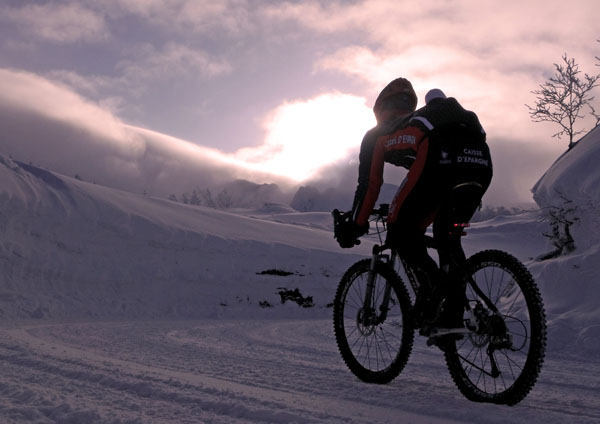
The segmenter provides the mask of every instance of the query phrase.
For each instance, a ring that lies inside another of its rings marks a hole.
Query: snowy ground
[[[441,352],[418,339],[406,370],[388,386],[363,384],[348,371],[338,353],[333,334],[330,303],[344,269],[369,253],[369,241],[350,251],[339,249],[332,239],[328,214],[299,214],[272,205],[256,211],[221,212],[113,190],[74,180],[0,157],[0,423],[455,423],[600,423],[600,321],[598,312],[600,259],[595,243],[569,256],[543,262],[532,260],[549,248],[542,234],[546,225],[535,212],[515,217],[505,217],[474,225],[464,243],[469,253],[486,248],[506,249],[528,264],[540,286],[550,320],[547,358],[536,386],[524,401],[514,407],[470,403],[458,392],[449,376]],[[314,307],[302,308],[291,302],[282,304],[278,291],[296,288],[314,300]],[[288,277],[262,273],[272,269],[288,271]]]
[[[329,319],[264,319],[185,320],[181,321],[105,321],[58,323],[14,323],[1,329],[0,356],[0,415],[2,422],[77,423],[96,422],[119,423],[232,423],[256,422],[277,423],[440,423],[444,422],[503,423],[599,423],[598,382],[600,378],[600,362],[550,351],[539,383],[528,398],[516,407],[475,404],[463,398],[450,380],[440,352],[418,343],[406,370],[388,386],[377,386],[360,383],[345,367],[336,350]]]
[[[0,415],[5,423],[37,422],[178,423],[258,423],[409,423],[483,422],[490,423],[585,423],[600,422],[598,403],[598,382],[600,378],[600,362],[550,351],[540,380],[528,398],[514,408],[468,402],[457,392],[445,368],[441,352],[418,343],[406,370],[388,386],[365,385],[352,376],[341,361],[336,349],[329,319],[264,319],[186,320],[182,321],[103,321],[59,323],[14,323],[1,329],[0,356]]]

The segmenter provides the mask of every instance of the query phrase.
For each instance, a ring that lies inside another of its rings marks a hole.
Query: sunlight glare
[[[262,146],[240,149],[236,154],[237,158],[260,170],[289,177],[297,181],[303,181],[313,176],[324,166],[346,157],[351,149],[358,148],[365,132],[376,124],[374,117],[364,98],[340,93],[327,93],[305,101],[286,102],[275,109],[265,120],[266,138]]]

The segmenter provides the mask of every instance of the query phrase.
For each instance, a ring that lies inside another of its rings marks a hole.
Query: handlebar
[[[381,203],[379,208],[373,210],[370,216],[375,216],[376,220],[385,223],[389,212],[389,204],[385,203]],[[351,211],[344,212],[337,209],[334,209],[331,213],[334,219],[334,225],[338,225],[351,219]]]
[[[376,234],[379,238],[381,243],[383,243],[383,239],[382,234],[386,232],[386,222],[389,209],[389,204],[386,203],[380,204],[379,208],[372,210],[371,216],[375,217],[374,221],[376,222],[376,229],[374,233],[370,233],[371,235]],[[335,208],[332,212],[334,223],[334,233],[335,237],[343,232],[343,228],[352,222],[352,211],[343,212]],[[358,239],[356,244],[359,243]]]
[[[389,213],[389,208],[390,204],[384,203],[382,205],[381,203],[379,208],[373,210],[371,215],[381,219],[385,221]]]
[[[371,235],[377,235],[382,245],[378,247],[383,250],[389,248],[384,242],[383,235],[387,230],[387,217],[389,213],[389,204],[385,203],[381,203],[378,208],[372,211],[371,216],[375,218],[376,227],[375,232],[368,233]],[[351,220],[352,211],[344,212],[335,209],[331,212],[334,219],[334,231],[337,235],[338,228],[340,228]],[[450,234],[456,236],[462,236],[466,235],[465,228],[469,227],[469,223],[453,223],[449,229]],[[425,244],[428,248],[438,249],[439,247],[437,241],[430,235],[424,234],[423,236]]]

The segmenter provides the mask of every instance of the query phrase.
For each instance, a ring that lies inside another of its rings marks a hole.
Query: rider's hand
[[[357,239],[368,232],[369,225],[363,226],[358,225],[353,221],[350,218],[342,222],[338,222],[334,236],[341,248],[351,248],[355,246],[360,244],[360,240]]]
[[[361,243],[359,239],[355,237],[339,236],[336,237],[336,238],[340,247],[345,248],[351,248]]]
[[[354,231],[356,235],[356,237],[359,237],[368,233],[369,229],[369,223],[366,223],[366,224],[362,226],[355,223],[353,223],[354,225]]]

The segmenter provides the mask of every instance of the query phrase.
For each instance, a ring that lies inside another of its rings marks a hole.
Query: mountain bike
[[[429,328],[426,333],[415,323],[411,294],[399,272],[407,278],[413,299],[418,294],[420,285],[417,275],[396,251],[383,243],[382,236],[386,230],[387,205],[383,205],[372,214],[380,244],[374,244],[372,257],[355,263],[343,275],[336,292],[333,310],[333,322],[336,341],[342,358],[353,374],[364,382],[383,384],[390,382],[400,374],[409,359],[416,329],[428,337],[428,345],[436,345],[442,350],[451,377],[462,394],[472,401],[511,405],[515,405],[527,396],[538,378],[545,355],[546,339],[546,321],[542,298],[531,274],[520,261],[508,253],[498,250],[486,250],[478,252],[460,264],[453,262],[448,270],[448,276],[463,283],[456,287],[464,287],[463,328]],[[428,248],[441,250],[433,237],[424,235]],[[457,223],[449,231],[460,231],[460,236],[465,235],[464,228],[467,224]],[[334,225],[338,225],[346,215],[334,210]]]

